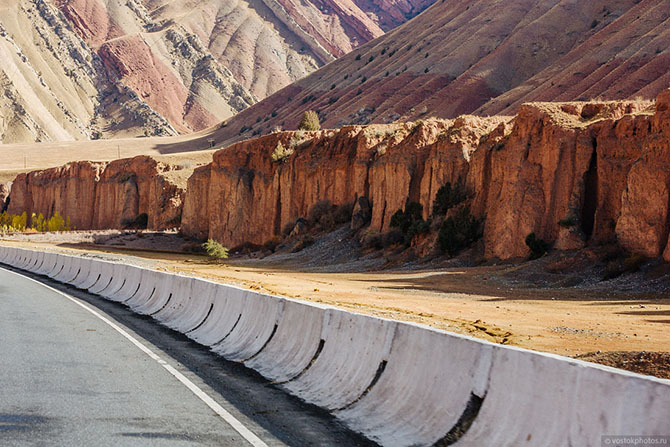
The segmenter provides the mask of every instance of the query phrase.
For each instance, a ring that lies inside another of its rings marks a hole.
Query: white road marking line
[[[91,313],[110,326],[150,357],[162,366],[192,392],[254,447],[268,447],[266,443],[259,438],[237,419],[185,376],[165,361],[118,325],[92,308],[65,293],[34,279],[0,267],[0,269],[34,282],[56,293],[61,295]]]

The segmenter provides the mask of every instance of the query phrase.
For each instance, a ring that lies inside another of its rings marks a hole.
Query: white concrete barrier
[[[188,301],[183,303],[183,310],[178,313],[173,317],[163,323],[173,329],[183,333],[187,333],[199,327],[207,318],[213,308],[217,290],[222,285],[207,281],[198,279],[193,281],[191,285],[191,291],[188,298]]]
[[[244,300],[241,316],[236,325],[222,341],[212,346],[213,351],[232,361],[245,361],[259,352],[274,334],[283,308],[284,300],[247,290],[242,299]]]
[[[87,288],[88,291],[95,294],[99,294],[99,293],[107,288],[113,280],[113,275],[116,264],[111,262],[104,261],[100,261],[100,272],[99,277],[95,283]]]
[[[18,268],[22,268],[26,266],[30,258],[31,252],[25,249],[20,249],[19,255],[17,260],[16,263],[16,267]]]
[[[138,313],[145,315],[152,315],[158,312],[168,304],[172,298],[174,290],[173,286],[175,279],[175,275],[163,274],[157,283],[153,294],[150,299],[143,304],[133,307],[133,310]]]
[[[106,295],[108,299],[123,302],[138,313],[148,314],[229,359],[242,362],[294,394],[329,411],[353,429],[384,446],[508,446],[601,445],[603,435],[669,435],[670,381],[655,379],[574,360],[490,343],[421,326],[354,314],[326,306],[303,303],[197,279],[137,268],[121,264],[0,246],[0,263],[21,266]]]
[[[64,282],[66,278],[68,278],[72,274],[72,270],[78,268],[75,264],[77,258],[67,255],[62,255],[63,259],[63,267],[52,279],[60,282]]]
[[[60,254],[57,257],[57,261],[53,270],[49,271],[46,275],[53,279],[59,275],[65,269],[68,264],[67,265],[68,258],[66,255]]]
[[[113,292],[107,292],[103,294],[104,297],[112,301],[121,302],[125,301],[132,297],[138,290],[140,286],[140,281],[142,272],[141,268],[129,265],[126,265],[123,273],[124,279],[122,286],[117,290]]]
[[[169,326],[175,320],[179,319],[180,315],[187,313],[187,307],[190,302],[193,285],[196,280],[192,277],[188,277],[179,275],[175,275],[172,280],[171,299],[159,310],[153,314],[153,317],[164,325]]]
[[[74,285],[84,281],[88,276],[92,268],[92,264],[91,266],[92,260],[89,258],[83,258],[83,257],[79,259],[79,270],[77,274],[71,279],[65,282],[71,285],[75,286]]]
[[[106,298],[112,295],[117,292],[125,284],[126,280],[126,275],[127,265],[120,263],[113,263],[112,268],[112,278],[105,288],[96,292],[95,293]]]
[[[163,279],[164,273],[156,271],[143,269],[141,275],[140,282],[140,286],[136,293],[124,303],[134,311],[139,308],[146,305],[150,299],[152,299],[157,287]]]
[[[37,256],[35,262],[31,265],[30,266],[28,270],[33,273],[36,273],[39,269],[44,261],[46,254],[45,252],[39,251],[41,252],[37,252]]]
[[[322,337],[325,341],[322,352],[308,369],[297,378],[283,385],[286,389],[308,402],[330,410],[340,409],[352,403],[362,395],[374,380],[382,362],[387,360],[397,323],[390,321],[365,316],[334,309],[327,309],[324,314],[324,323]],[[338,390],[337,394],[332,392]]]
[[[90,266],[90,270],[87,275],[82,275],[72,284],[73,286],[83,290],[87,290],[97,283],[101,277],[102,273],[103,262],[99,260],[91,260]]]
[[[201,326],[186,334],[190,338],[206,346],[212,346],[217,344],[230,335],[231,331],[235,329],[241,318],[245,303],[246,290],[237,287],[220,285],[217,289],[213,302],[213,307],[209,317]]]
[[[491,366],[493,345],[471,339],[429,330],[411,324],[398,324],[386,367],[376,383],[369,391],[350,407],[336,412],[337,416],[357,431],[383,445],[407,446],[420,445],[434,445],[456,426],[473,395],[482,399],[486,394]]]
[[[36,262],[37,254],[37,252],[32,250],[25,250],[25,255],[21,268],[24,270],[29,270],[31,266],[32,265]]]
[[[10,252],[10,247],[2,246],[0,246],[0,263],[7,263],[5,262]]]
[[[255,356],[245,362],[245,365],[257,371],[265,377],[276,382],[285,382],[295,378],[310,365],[316,354],[321,343],[321,339],[325,307],[286,300],[278,326],[276,333],[263,349]]]
[[[69,284],[73,280],[80,274],[82,258],[80,257],[70,257],[70,265],[66,272],[60,275],[60,277],[56,279],[61,282]]]
[[[45,275],[54,269],[58,258],[58,255],[55,253],[46,253],[44,261],[36,273],[41,275]]]

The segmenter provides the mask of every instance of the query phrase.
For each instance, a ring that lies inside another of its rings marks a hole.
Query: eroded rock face
[[[469,194],[472,214],[485,219],[484,244],[486,257],[503,259],[528,256],[525,238],[531,233],[561,249],[578,249],[590,243],[618,242],[627,250],[650,257],[669,256],[668,237],[670,230],[670,92],[660,95],[656,105],[644,102],[572,103],[539,103],[523,106],[515,119],[463,117],[455,120],[429,121],[423,123],[344,127],[338,131],[308,133],[282,132],[239,143],[216,153],[208,171],[203,167],[191,180],[185,199],[184,232],[199,237],[206,235],[232,247],[245,243],[261,244],[307,213],[310,207],[322,199],[337,205],[353,203],[366,196],[371,204],[371,230],[388,231],[391,216],[409,201],[421,203],[425,218],[429,218],[437,191],[447,182],[464,184]],[[279,141],[294,152],[282,161],[272,161],[272,154]],[[206,211],[195,205],[200,197],[206,197]]]
[[[336,131],[304,132],[282,132],[236,144],[215,154],[208,181],[204,170],[199,170],[190,180],[186,196],[182,231],[191,236],[208,236],[231,246],[247,243],[262,244],[301,217],[306,217],[310,208],[319,201],[327,200],[336,205],[354,204],[365,196],[371,205],[371,227],[380,230],[389,229],[390,217],[410,199],[422,203],[426,217],[430,214],[438,182],[465,178],[467,171],[467,159],[479,137],[505,120],[500,118],[474,119],[478,125],[465,129],[467,119],[454,121],[436,121],[417,125],[403,124],[380,126],[348,126]],[[286,160],[272,161],[272,155],[279,142],[294,151]],[[191,205],[207,195],[207,212]],[[208,193],[202,193],[207,182]],[[441,164],[435,160],[448,160]]]
[[[6,184],[0,184],[0,212],[4,212],[6,209],[8,205],[7,200],[8,199],[11,188],[11,182],[10,182]]]
[[[183,210],[183,216],[181,220],[181,228],[184,233],[188,234],[197,239],[206,239],[209,235],[209,199],[210,173],[211,169],[210,164],[202,167],[195,169],[193,174],[188,178],[187,189],[191,193],[185,194]]]
[[[165,173],[173,169],[148,157],[137,157],[108,163],[77,162],[56,168],[19,175],[15,180],[11,191],[8,212],[12,214],[41,214],[48,218],[57,212],[65,218],[70,218],[72,226],[78,229],[103,229],[122,228],[134,222],[140,214],[147,213],[149,229],[164,229],[178,227],[181,214],[184,191],[166,178]]]

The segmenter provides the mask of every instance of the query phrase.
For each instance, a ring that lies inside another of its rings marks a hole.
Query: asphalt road
[[[122,306],[27,273],[19,274],[0,267],[0,445],[98,446],[111,445],[167,445],[268,446],[283,445],[306,446],[366,446],[372,444],[343,427],[332,416],[285,393],[254,372],[240,365],[226,361],[174,331],[159,325],[149,318],[136,315]]]

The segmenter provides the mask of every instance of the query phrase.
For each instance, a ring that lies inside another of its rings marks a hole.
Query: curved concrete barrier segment
[[[275,335],[257,355],[245,362],[247,366],[257,371],[265,377],[276,382],[286,382],[295,378],[308,367],[315,357],[321,343],[325,307],[314,306],[292,301],[286,300],[282,312]]]
[[[274,334],[277,326],[277,322],[283,307],[283,300],[251,291],[245,291],[242,297],[243,303],[242,312],[235,326],[223,340],[212,346],[212,351],[217,353],[230,360],[242,362],[257,354]]]
[[[642,376],[566,358],[499,345],[415,325],[360,315],[325,306],[304,303],[192,278],[101,261],[0,246],[0,262],[29,269],[69,282],[74,286],[104,293],[108,299],[123,302],[138,313],[148,314],[229,359],[241,361],[290,392],[328,410],[353,429],[386,446],[508,446],[601,445],[602,435],[626,435],[667,436],[670,429],[670,381]]]
[[[123,273],[124,279],[121,287],[116,291],[107,293],[103,296],[108,299],[113,301],[122,302],[129,299],[138,291],[143,269],[133,266],[127,265]]]
[[[239,322],[243,311],[245,302],[246,290],[230,286],[224,286],[220,285],[218,288],[213,300],[213,307],[210,315],[200,327],[186,334],[190,338],[206,346],[212,346],[217,344],[224,340],[235,328]]]
[[[192,286],[191,292],[188,298],[188,301],[184,303],[184,310],[176,315],[175,320],[164,323],[173,329],[183,333],[187,333],[201,326],[209,316],[213,308],[217,290],[221,285],[203,280],[194,280]]]
[[[162,281],[162,279],[165,274],[157,271],[142,269],[139,289],[135,292],[133,296],[128,299],[123,303],[132,309],[132,310],[137,311],[136,309],[147,304],[150,299],[152,299],[157,287]]]
[[[102,270],[104,263],[98,260],[95,260],[90,262],[90,270],[87,275],[85,274],[79,276],[80,280],[76,280],[72,285],[83,290],[87,290],[96,284],[102,276]]]

